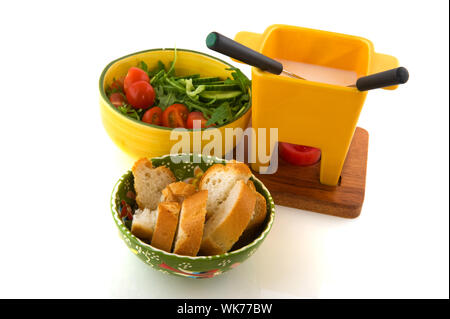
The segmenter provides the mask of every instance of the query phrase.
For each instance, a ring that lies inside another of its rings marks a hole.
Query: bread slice
[[[134,186],[136,193],[136,201],[140,209],[147,208],[154,211],[156,209],[161,197],[162,191],[165,187],[176,180],[172,172],[169,168],[162,166],[155,168],[152,167],[152,163],[146,158],[142,158],[135,163],[132,169],[134,177]]]
[[[206,223],[204,229],[204,233],[200,250],[200,255],[212,255],[225,253],[231,249],[234,243],[236,243],[246,228],[252,216],[255,207],[256,197],[256,193],[247,186],[246,181],[238,180],[232,188],[226,200],[220,205],[219,209]]]
[[[258,193],[254,184],[251,180],[248,180],[247,184],[252,191],[254,191],[257,197],[256,198],[255,208],[249,223],[246,229],[246,233],[248,229],[249,230],[252,230],[257,228],[262,224],[265,219],[267,213],[266,206],[266,200],[264,196],[262,194]]]
[[[265,197],[261,194],[257,192],[255,192],[256,198],[255,207],[252,215],[248,225],[247,226],[246,231],[248,230],[252,230],[258,228],[264,221],[266,217],[267,212],[266,207],[266,201]]]
[[[177,232],[174,245],[173,253],[181,255],[196,256],[200,248],[202,238],[206,212],[206,206],[208,195],[208,191],[200,191],[192,195],[185,198],[182,204],[179,220]]]
[[[164,189],[162,191],[161,202],[177,202],[181,204],[183,202],[184,198],[189,196],[195,193],[196,189],[194,185],[183,182],[176,182],[170,184]]]
[[[154,228],[156,220],[156,211],[152,211],[147,208],[144,209],[137,209],[133,216],[131,230],[132,234],[144,241],[149,242],[149,244],[151,240],[154,232]]]
[[[256,188],[253,182],[251,181],[253,180],[249,180],[248,179],[247,184],[252,191],[257,192],[256,189]]]
[[[266,217],[267,213],[267,205],[265,197],[261,194],[257,192],[253,182],[250,180],[246,183],[252,191],[254,191],[256,195],[256,199],[255,206],[252,216],[247,227],[239,239],[233,247],[234,248],[236,247],[237,249],[246,245],[253,241],[259,234],[260,228]]]
[[[265,219],[267,214],[266,200],[264,196],[257,192],[255,192],[256,198],[255,207],[248,225],[236,244],[236,246],[241,247],[253,241],[257,236],[261,226]]]
[[[165,202],[158,204],[157,216],[152,239],[150,244],[154,247],[165,251],[170,252],[175,234],[177,227],[180,208],[180,204],[177,202]]]
[[[218,209],[220,204],[225,201],[230,191],[237,181],[242,180],[246,183],[252,175],[248,166],[243,163],[237,162],[232,163],[227,163],[226,165],[216,164],[210,167],[203,175],[199,183],[199,190],[208,190],[207,214],[206,219],[211,218]]]

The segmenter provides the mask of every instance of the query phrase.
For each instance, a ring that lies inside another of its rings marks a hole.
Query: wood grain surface
[[[348,218],[355,218],[359,216],[362,208],[365,192],[365,184],[368,148],[368,132],[361,128],[357,127],[342,171],[339,186],[329,186],[319,183],[320,162],[312,166],[306,167],[301,167],[292,165],[284,161],[280,157],[277,173],[268,175],[253,173],[264,183],[274,198],[275,204],[285,206],[331,215]]]

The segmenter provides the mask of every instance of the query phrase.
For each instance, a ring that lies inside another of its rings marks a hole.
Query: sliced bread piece
[[[246,245],[253,241],[259,234],[260,228],[266,217],[267,213],[266,200],[262,194],[255,192],[256,196],[256,200],[255,207],[248,225],[247,227],[235,245],[238,248]]]
[[[248,180],[247,183],[247,184],[252,191],[256,192],[256,188],[252,180]]]
[[[134,186],[136,193],[136,201],[140,209],[147,208],[154,211],[156,209],[161,197],[162,191],[165,187],[176,180],[171,170],[164,166],[153,168],[151,161],[146,158],[142,158],[135,163],[132,169],[134,177]]]
[[[177,202],[181,204],[183,202],[184,198],[189,196],[195,193],[196,189],[194,185],[183,182],[176,182],[170,184],[164,189],[162,191],[161,202]]]
[[[246,228],[252,216],[255,207],[256,197],[256,193],[247,186],[246,181],[240,180],[232,187],[226,200],[220,206],[218,210],[206,223],[204,229],[204,233],[200,250],[200,255],[212,255],[225,253],[230,250],[234,243],[236,243]]]
[[[255,208],[249,223],[246,229],[246,231],[255,229],[259,227],[265,219],[267,213],[266,208],[266,201],[265,197],[261,194],[257,192],[256,188],[252,180],[248,180],[247,184],[252,191],[254,191],[257,197],[256,196],[256,201]]]
[[[261,194],[255,191],[256,198],[255,207],[250,220],[247,226],[246,230],[250,231],[256,229],[262,224],[266,217],[267,212],[266,207],[266,201],[265,197]]]
[[[206,206],[208,195],[208,191],[200,191],[190,196],[186,197],[183,201],[179,219],[178,228],[174,244],[173,253],[181,255],[192,256],[196,256],[200,248],[202,238],[206,212]]]
[[[177,202],[164,202],[158,204],[157,216],[152,239],[150,244],[154,247],[165,251],[170,252],[175,234],[177,227],[180,208],[180,204]]]
[[[152,211],[147,208],[144,209],[137,209],[133,216],[131,230],[132,234],[144,241],[149,242],[149,244],[151,240],[154,232],[154,228],[156,220],[156,211]]]
[[[248,244],[254,240],[259,234],[260,227],[264,221],[266,217],[267,213],[267,205],[265,197],[261,194],[257,192],[256,188],[250,179],[247,183],[250,189],[254,191],[256,195],[256,199],[255,206],[252,216],[247,227],[239,239],[233,247],[239,248],[244,246]]]
[[[207,214],[206,219],[208,220],[217,211],[220,204],[224,202],[233,186],[240,180],[247,182],[252,175],[250,170],[246,164],[238,162],[224,164],[216,164],[210,167],[203,175],[199,183],[199,190],[208,190]]]

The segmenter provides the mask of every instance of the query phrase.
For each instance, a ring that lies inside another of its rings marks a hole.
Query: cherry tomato
[[[163,126],[174,128],[181,127],[185,127],[185,122],[184,122],[181,114],[179,109],[178,109],[176,104],[170,106],[163,112],[162,117],[162,122]]]
[[[186,127],[189,129],[193,129],[194,127],[194,120],[200,120],[201,122],[201,128],[205,128],[206,126],[207,121],[204,117],[202,112],[196,111],[192,112],[190,112],[187,118]]]
[[[111,85],[110,88],[113,90],[119,91],[123,92],[124,90],[124,81],[125,77],[123,76],[115,80],[114,81]]]
[[[161,125],[162,115],[162,111],[160,107],[155,106],[145,112],[142,118],[142,121],[146,123],[157,125]]]
[[[125,99],[124,97],[121,93],[117,92],[116,93],[112,93],[109,98],[112,104],[116,107],[122,106],[122,105],[125,101]]]
[[[135,108],[142,108],[144,109],[152,106],[154,102],[155,98],[155,93],[153,88],[148,82],[144,81],[138,81],[131,84],[131,85],[126,92],[126,97],[130,105]]]
[[[136,82],[140,81],[144,81],[149,82],[149,78],[147,73],[141,69],[136,67],[131,67],[128,71],[128,72],[124,80],[124,90],[126,94],[128,90],[131,85]]]
[[[184,123],[186,123],[188,117],[189,111],[187,107],[185,105],[181,104],[174,104],[174,105],[179,112],[181,117],[182,118]]]
[[[131,220],[133,219],[132,210],[130,206],[123,200],[121,201],[122,207],[121,214],[120,214],[122,219],[123,218],[127,217],[130,221]]]
[[[307,166],[312,165],[319,161],[321,153],[320,149],[312,147],[305,146],[292,144],[288,143],[280,142],[279,145],[279,153],[280,157],[289,163],[294,165],[303,166]]]

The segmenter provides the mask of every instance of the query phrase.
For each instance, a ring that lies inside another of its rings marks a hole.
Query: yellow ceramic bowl
[[[171,153],[171,147],[180,140],[169,140],[172,129],[148,124],[125,116],[112,105],[106,95],[105,88],[112,83],[113,79],[125,75],[130,67],[135,66],[142,60],[152,69],[160,59],[166,66],[173,61],[174,49],[152,49],[131,54],[120,58],[108,64],[102,72],[99,83],[100,95],[100,108],[102,121],[106,131],[111,138],[123,151],[136,158],[145,157],[155,157]],[[177,76],[199,73],[202,77],[217,76],[222,78],[231,77],[231,71],[225,69],[232,65],[206,54],[189,50],[177,49],[177,58],[175,68]],[[239,118],[232,122],[225,125],[206,129],[214,131],[210,136],[218,136],[222,138],[222,151],[223,155],[234,148],[239,139],[233,139],[233,143],[225,144],[225,128],[246,128],[250,117],[250,106],[243,112]],[[190,141],[190,152],[198,151],[193,149],[193,130],[188,130]],[[202,139],[202,148],[211,141]],[[222,134],[213,134],[218,132]]]

